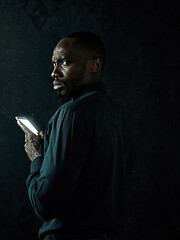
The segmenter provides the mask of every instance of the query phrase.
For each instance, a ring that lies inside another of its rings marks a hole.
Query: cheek
[[[62,68],[62,72],[65,77],[71,77],[71,74],[72,76],[74,71],[72,67],[68,67],[63,69]]]
[[[73,80],[74,79],[75,81],[76,77],[77,79],[80,74],[80,70],[77,68],[69,68],[71,69],[67,69],[65,72],[65,74],[68,79],[72,79]]]
[[[78,87],[78,86],[83,80],[85,76],[85,65],[83,64],[78,64],[69,66],[65,69],[65,68],[63,69],[64,81],[66,82],[67,86],[67,87],[71,88]]]

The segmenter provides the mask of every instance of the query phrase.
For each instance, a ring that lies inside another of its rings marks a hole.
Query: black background
[[[30,163],[24,151],[24,135],[17,125],[14,117],[18,115],[25,115],[35,119],[44,130],[48,120],[59,106],[56,95],[53,89],[50,74],[52,70],[51,59],[53,48],[64,34],[74,31],[85,30],[94,32],[100,36],[104,42],[107,52],[107,59],[103,79],[109,94],[125,111],[132,126],[131,132],[137,155],[133,168],[129,193],[130,198],[130,210],[127,231],[128,240],[140,240],[179,239],[180,235],[180,188],[179,184],[180,176],[179,141],[180,137],[179,122],[180,87],[178,81],[178,73],[180,66],[179,54],[180,50],[180,11],[175,1],[149,0],[96,1],[70,0],[55,0],[49,1],[31,0],[0,0],[0,121],[0,150],[1,154],[0,165],[0,239],[30,240],[37,239],[37,235],[41,222],[33,212],[28,199],[25,181],[28,175]]]

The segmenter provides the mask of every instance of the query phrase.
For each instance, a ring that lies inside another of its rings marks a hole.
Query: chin
[[[70,99],[71,101],[71,97],[68,91],[64,92],[66,91],[63,91],[57,90],[58,99],[61,105],[62,104],[63,104],[69,101]]]

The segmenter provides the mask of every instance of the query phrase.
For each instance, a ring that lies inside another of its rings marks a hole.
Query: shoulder
[[[105,98],[105,95],[100,92],[95,91],[90,93],[89,93],[85,95],[74,100],[69,101],[61,106],[56,112],[54,115],[55,116],[63,113],[64,114],[70,113],[71,112],[73,114],[78,114],[83,116],[90,111],[91,108],[97,108],[95,107],[102,103],[100,102],[103,101],[103,98]]]
[[[103,120],[108,118],[110,119],[114,118],[118,111],[117,108],[111,100],[104,92],[100,91],[94,91],[84,96],[68,102],[59,107],[50,120],[49,119],[48,128],[50,128],[56,126],[60,126],[65,122],[69,124],[81,124],[87,126],[85,127],[89,127],[93,124],[98,121],[103,121]]]
[[[76,106],[78,105],[74,102],[76,101],[68,101],[68,102],[64,104],[60,107],[57,110],[51,118],[48,123],[47,128],[51,130],[53,128],[57,129],[58,128],[62,127],[63,125],[67,127],[67,124],[70,125],[72,124],[75,125],[81,122],[82,122],[83,117],[84,115],[82,110],[81,112],[81,106]]]

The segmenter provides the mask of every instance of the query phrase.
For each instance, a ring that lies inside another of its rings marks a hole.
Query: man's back
[[[83,98],[74,103],[72,109],[82,115],[86,128],[88,132],[87,145],[88,150],[86,159],[83,163],[79,180],[68,208],[67,221],[68,227],[70,222],[70,217],[72,220],[72,229],[78,229],[107,230],[111,230],[120,228],[124,215],[124,200],[125,174],[124,170],[125,170],[123,154],[123,138],[121,128],[121,117],[116,106],[112,102],[103,92],[95,92],[88,96]]]

